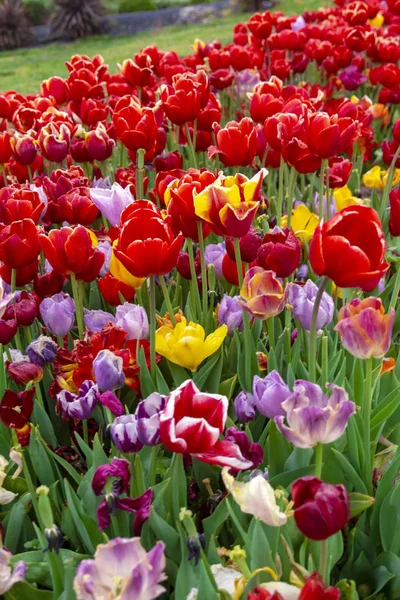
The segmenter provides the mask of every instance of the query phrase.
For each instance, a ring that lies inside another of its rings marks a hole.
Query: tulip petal
[[[230,467],[236,470],[246,470],[252,467],[252,461],[246,460],[240,451],[239,446],[232,442],[224,440],[217,442],[210,451],[204,453],[192,454],[193,457],[200,461],[210,464]]]

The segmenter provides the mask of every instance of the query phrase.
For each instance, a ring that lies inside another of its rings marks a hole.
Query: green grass
[[[156,43],[162,51],[173,50],[182,55],[190,53],[193,42],[197,37],[208,43],[216,38],[225,44],[232,40],[232,32],[234,24],[241,20],[245,21],[249,15],[235,15],[227,15],[224,19],[203,24],[197,24],[164,28],[157,31],[147,31],[134,36],[113,37],[107,36],[93,37],[67,44],[52,44],[40,48],[26,49],[0,53],[0,91],[15,90],[21,93],[34,93],[39,91],[41,81],[54,75],[63,76],[68,74],[64,63],[74,54],[87,54],[91,56],[101,53],[113,73],[117,69],[116,64],[134,55],[137,51],[146,46]],[[289,14],[303,11],[305,7],[303,2],[299,0],[283,0],[278,8]],[[321,5],[321,0],[307,0],[307,9],[316,8]]]

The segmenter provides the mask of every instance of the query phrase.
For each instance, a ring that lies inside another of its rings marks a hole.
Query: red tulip
[[[59,203],[62,215],[62,219],[73,225],[78,224],[86,226],[91,225],[98,216],[99,214],[99,210],[91,199],[89,187],[80,187],[72,188],[59,198]]]
[[[384,260],[386,248],[385,238],[379,218],[375,210],[368,207],[357,205],[345,208],[326,222],[318,226],[311,241],[309,258],[312,268],[317,275],[326,275],[339,287],[359,287],[364,291],[372,291],[390,266]]]
[[[33,399],[35,392],[35,387],[32,387],[27,390],[22,392],[15,392],[6,388],[0,404],[0,419],[5,426],[9,428],[15,428],[19,429],[24,427],[29,421],[33,408]]]
[[[35,140],[30,134],[23,135],[17,132],[16,131],[11,139],[11,143],[12,153],[15,159],[19,164],[24,165],[30,165],[34,162],[37,155],[37,145]]]
[[[270,13],[267,11],[261,14],[259,13],[254,14],[248,21],[247,25],[251,33],[256,37],[260,39],[266,39],[271,35],[272,29],[274,23],[273,18]]]
[[[212,87],[218,90],[226,89],[231,86],[235,78],[235,74],[233,70],[225,68],[226,69],[220,69],[210,72],[210,83]]]
[[[352,162],[342,157],[336,157],[329,160],[329,171],[328,178],[329,188],[339,188],[344,187],[347,183],[349,179],[353,166]],[[325,176],[325,184],[326,182],[326,174]]]
[[[38,259],[36,258],[33,262],[23,267],[16,268],[16,286],[21,287],[31,283],[35,276],[37,272],[38,268]],[[0,262],[0,276],[6,283],[10,285],[12,277],[12,268],[5,264]]]
[[[157,124],[154,113],[151,109],[143,108],[139,102],[132,96],[125,96],[117,102],[114,110],[113,121],[118,139],[130,150],[135,151],[139,149],[149,150],[153,147],[157,134]]]
[[[12,380],[18,385],[22,385],[25,386],[31,382],[38,382],[42,380],[43,376],[43,368],[37,364],[33,363],[29,361],[19,361],[21,362],[11,363],[7,365],[7,373]]]
[[[74,228],[66,227],[51,230],[48,235],[42,234],[39,237],[40,244],[47,260],[56,271],[63,274],[75,274],[77,278],[86,281],[91,281],[96,278],[104,262],[104,254],[99,250],[93,248],[91,238],[88,231],[81,224]]]
[[[38,193],[30,189],[29,185],[13,185],[0,189],[0,222],[9,225],[15,221],[25,219],[31,219],[37,225],[45,208],[45,204],[41,200]]]
[[[182,233],[175,236],[167,221],[162,218],[160,212],[150,201],[139,200],[126,208],[121,215],[121,223],[123,223],[117,244],[114,248],[115,256],[134,277],[146,277],[154,275],[162,275],[171,271],[176,265],[183,238]]]
[[[282,82],[274,76],[270,81],[260,83],[256,85],[251,96],[250,107],[250,114],[253,120],[259,123],[264,123],[265,119],[280,112],[284,104],[284,101],[281,97]]]
[[[118,64],[118,68],[121,73],[130,85],[134,87],[144,87],[148,85],[153,77],[154,77],[151,68],[151,60],[149,56],[145,56],[144,65],[140,66],[135,62],[131,59],[126,59],[122,64]]]
[[[63,288],[64,282],[64,276],[56,271],[52,269],[50,272],[42,275],[36,274],[34,281],[34,290],[38,297],[42,299],[43,298],[54,295],[61,292]]]
[[[115,146],[115,142],[109,135],[105,127],[101,122],[96,127],[96,128],[88,132],[85,137],[85,145],[89,160],[90,161],[96,160],[102,162],[111,157],[111,155]]]
[[[98,284],[99,290],[106,302],[111,306],[119,306],[121,303],[121,295],[125,301],[130,302],[134,299],[136,290],[134,288],[127,285],[115,278],[109,273],[103,277],[98,279]]]
[[[84,172],[82,168],[74,165],[67,170],[59,169],[52,171],[50,177],[45,177],[42,181],[43,189],[49,201],[46,213],[46,220],[52,223],[60,223],[63,219],[62,212],[59,205],[59,198],[75,187],[89,187],[90,183],[87,177],[85,177]]]
[[[40,247],[38,239],[38,234],[36,226],[32,219],[28,218],[12,222],[10,225],[0,227],[0,259],[5,265],[11,269],[18,269],[32,264],[37,258],[40,252]]]
[[[256,152],[256,133],[254,125],[251,119],[247,118],[243,118],[240,122],[232,121],[227,123],[224,129],[217,125],[213,128],[216,136],[217,147],[211,146],[209,150],[209,157],[212,158],[217,155],[225,166],[250,166],[254,159]]]
[[[8,132],[1,132],[0,130],[0,165],[3,164],[7,163],[11,157],[12,151],[10,140],[10,136]]]
[[[236,261],[231,258],[228,253],[224,255],[221,265],[222,271],[223,276],[230,285],[239,286],[239,282],[238,271]],[[242,261],[242,275],[245,276],[245,266]]]
[[[0,344],[5,345],[9,344],[12,340],[17,332],[18,328],[17,322],[13,319],[11,320],[7,320],[2,318],[0,321]]]
[[[251,263],[256,259],[258,251],[261,245],[261,238],[259,234],[252,228],[246,235],[242,236],[239,240],[239,244],[242,262]],[[233,260],[235,260],[234,241],[232,237],[227,237],[225,241],[226,243],[226,250],[229,256]]]
[[[282,229],[275,227],[271,232],[266,234],[260,247],[257,254],[257,264],[266,270],[273,270],[279,278],[289,277],[298,267],[301,259],[301,245],[299,239],[295,236],[294,232],[286,227]]]
[[[298,600],[339,600],[341,596],[340,589],[332,586],[326,587],[325,586],[320,574],[315,571],[307,578],[305,584],[301,590]]]
[[[11,119],[12,115],[12,110],[11,105],[8,99],[5,95],[1,94],[0,95],[0,119],[9,120]]]
[[[180,252],[178,258],[176,267],[178,272],[183,278],[187,280],[191,280],[192,276],[190,266],[190,262],[188,253],[184,252]],[[196,275],[200,275],[201,269],[200,256],[198,252],[194,261],[195,271]]]
[[[333,485],[322,481],[316,477],[312,476],[306,476],[297,480],[292,484],[291,491],[292,497],[294,504],[294,517],[298,528],[307,538],[317,541],[325,540],[344,528],[350,519],[350,505],[348,492],[343,485]]]
[[[51,122],[41,129],[38,140],[43,156],[49,161],[60,163],[66,158],[69,150],[70,134],[70,129],[64,124],[56,125],[55,123]]]
[[[166,155],[157,157],[154,161],[154,167],[157,173],[161,172],[170,171],[176,169],[182,169],[183,165],[183,158],[182,154],[178,151],[172,151]]]
[[[201,461],[222,466],[228,466],[240,470],[251,468],[252,462],[244,458],[237,444],[233,441],[219,440],[226,423],[228,407],[227,397],[216,394],[201,393],[192,380],[188,380],[175,390],[169,394],[164,411],[160,415],[160,438],[165,447],[172,452],[190,454],[195,458]]]
[[[78,114],[83,124],[91,127],[97,125],[99,122],[106,121],[107,117],[109,113],[109,108],[103,101],[91,98],[87,99],[84,98],[79,105],[79,110]]]
[[[37,304],[33,296],[26,291],[22,291],[19,295],[17,300],[9,306],[7,308],[4,314],[4,318],[8,320],[15,320],[18,326],[28,327],[32,325],[35,320],[38,313],[38,309]]]
[[[47,80],[43,80],[41,84],[41,96],[48,98],[54,98],[54,99],[59,107],[69,101],[70,96],[68,87],[65,81],[61,77],[53,76]]]

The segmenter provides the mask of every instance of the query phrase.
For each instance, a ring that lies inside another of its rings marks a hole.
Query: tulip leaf
[[[14,584],[10,591],[6,592],[4,595],[5,600],[54,600],[54,595],[52,591],[42,590],[31,584],[26,582],[21,582]]]
[[[342,532],[340,531],[328,538],[328,573],[330,573],[343,554],[344,546]],[[306,556],[311,553],[314,567],[308,566],[311,572],[319,563],[319,559],[321,550],[321,546],[320,542],[316,542],[311,540],[307,540],[306,551]]]
[[[272,558],[270,544],[264,530],[262,522],[258,519],[253,518],[248,532],[249,538],[249,543],[246,548],[247,555],[250,559],[250,570],[253,571],[266,567],[274,568],[274,562]]]
[[[45,446],[40,439],[38,433],[37,428],[32,428],[30,436],[29,449],[29,456],[32,462],[34,471],[40,483],[50,487],[54,481],[59,480],[59,474],[52,456],[47,453]]]
[[[13,505],[10,510],[9,519],[8,517],[4,541],[5,546],[13,553],[17,552],[19,542],[24,525],[26,513],[26,504],[27,498],[31,498],[27,493],[17,501]]]
[[[87,467],[89,468],[92,466],[93,462],[93,451],[84,441],[80,436],[79,434],[75,432],[75,438],[80,448],[86,459]]]
[[[164,541],[166,545],[166,554],[179,565],[180,559],[179,535],[173,527],[158,515],[154,507],[151,510],[148,522],[156,537]]]
[[[365,485],[363,481],[357,473],[353,466],[350,463],[344,455],[333,448],[331,448],[331,452],[336,460],[339,464],[345,476],[347,477],[349,484],[353,484],[355,491],[362,493],[367,494],[367,490]]]
[[[72,465],[58,455],[54,453],[47,447],[47,451],[51,454],[54,460],[59,463],[62,468],[64,468],[77,484],[78,484],[78,486],[82,479],[82,475],[80,475]]]
[[[179,515],[181,508],[187,507],[187,482],[184,470],[182,454],[175,453],[172,458],[170,467],[166,473],[164,478],[170,478],[170,484],[164,493],[165,501],[172,518],[173,525],[179,521]]]
[[[207,600],[218,600],[219,596],[217,591],[215,582],[212,573],[206,568],[205,564],[201,558],[199,565],[200,572],[200,576],[198,586],[198,598],[207,598]]]
[[[205,391],[210,391],[205,386],[206,382],[220,359],[221,359],[221,352],[216,352],[213,356],[209,358],[205,364],[194,374],[193,379],[194,383],[197,385],[200,390]]]
[[[219,383],[218,393],[225,396],[230,400],[233,396],[235,388],[237,381],[237,375],[235,374],[234,376]]]
[[[285,462],[292,452],[292,446],[287,440],[279,431],[275,423],[271,422],[269,434],[267,440],[268,457],[269,467],[269,475],[271,479],[280,474],[284,471],[284,466]]]
[[[213,367],[203,386],[204,390],[210,393],[218,393],[221,377],[223,362],[223,348],[221,347],[217,352],[217,360],[213,366]]]
[[[51,421],[44,408],[35,400],[33,413],[34,421],[39,427],[40,434],[46,443],[53,447],[57,447],[58,444]]]
[[[139,363],[140,369],[139,373],[140,383],[140,387],[141,393],[144,398],[148,397],[150,394],[156,391],[156,387],[154,382],[152,378],[148,367],[146,361],[144,350],[141,346],[139,352]]]
[[[85,514],[78,498],[67,480],[64,480],[64,485],[67,499],[78,534],[82,542],[89,553],[94,554],[97,545],[104,542],[103,536],[99,531],[97,523]]]
[[[387,420],[395,411],[399,405],[399,397],[400,389],[398,386],[383,399],[373,410],[371,416],[371,422],[370,420],[372,438],[376,432],[376,431],[381,424],[387,421]]]
[[[382,506],[384,500],[387,496],[392,488],[398,471],[400,467],[400,447],[399,447],[393,460],[392,463],[384,475],[379,482],[375,496],[375,504],[372,511],[371,524],[371,534],[376,541],[376,544],[379,534],[379,516]]]
[[[225,499],[219,503],[214,511],[210,516],[203,520],[203,526],[206,537],[206,543],[213,534],[217,536],[222,525],[226,522],[228,515],[228,510]]]
[[[163,395],[168,395],[170,391],[169,387],[162,374],[158,366],[156,368],[156,383],[157,383],[156,387],[158,392]]]
[[[349,495],[350,501],[351,519],[359,515],[373,505],[375,501],[373,497],[358,493],[359,492],[351,492]]]
[[[172,376],[175,386],[178,387],[184,382],[190,378],[186,369],[169,361],[166,362],[168,362],[168,366]]]
[[[285,488],[288,488],[292,482],[301,477],[311,475],[315,472],[315,464],[304,466],[296,469],[280,473],[276,475],[269,480],[270,484],[275,488],[278,486],[281,486]]]
[[[187,535],[179,521],[177,527],[180,537],[181,556],[182,556],[175,582],[175,600],[185,600],[192,588],[198,587],[198,574],[193,566],[193,562],[188,560]]]

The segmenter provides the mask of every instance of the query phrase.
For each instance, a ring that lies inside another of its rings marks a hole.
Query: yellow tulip
[[[369,19],[368,22],[372,27],[380,27],[383,25],[384,21],[384,16],[380,13],[378,13],[373,19]]]
[[[335,189],[333,193],[334,198],[336,206],[336,210],[339,211],[346,207],[359,204],[363,204],[362,199],[353,196],[351,191],[347,186],[343,186],[345,187]]]
[[[162,326],[156,333],[156,352],[170,361],[181,366],[189,369],[194,372],[204,360],[218,350],[222,344],[228,332],[227,326],[223,325],[210,334],[206,338],[204,329],[201,325],[191,322],[187,323],[186,319],[182,317],[181,321],[177,323],[173,330],[167,326]]]
[[[384,185],[383,181],[383,177],[384,171],[377,165],[371,169],[363,175],[363,182],[366,187],[379,189],[383,189]]]
[[[292,212],[291,228],[292,228],[296,236],[303,242],[309,243],[319,222],[318,215],[311,212],[307,206],[303,204],[299,204]],[[287,226],[287,215],[284,215],[281,219],[281,227]]]
[[[113,250],[111,255],[110,264],[110,271],[111,275],[123,283],[135,289],[139,289],[145,280],[144,278],[139,278],[132,276],[129,272],[124,266],[116,257]],[[116,240],[113,245],[114,248],[118,240]]]
[[[393,178],[391,184],[393,186],[397,185],[400,181],[400,169],[395,169],[393,174]],[[389,169],[383,173],[383,182],[384,186],[386,185],[389,174]]]

